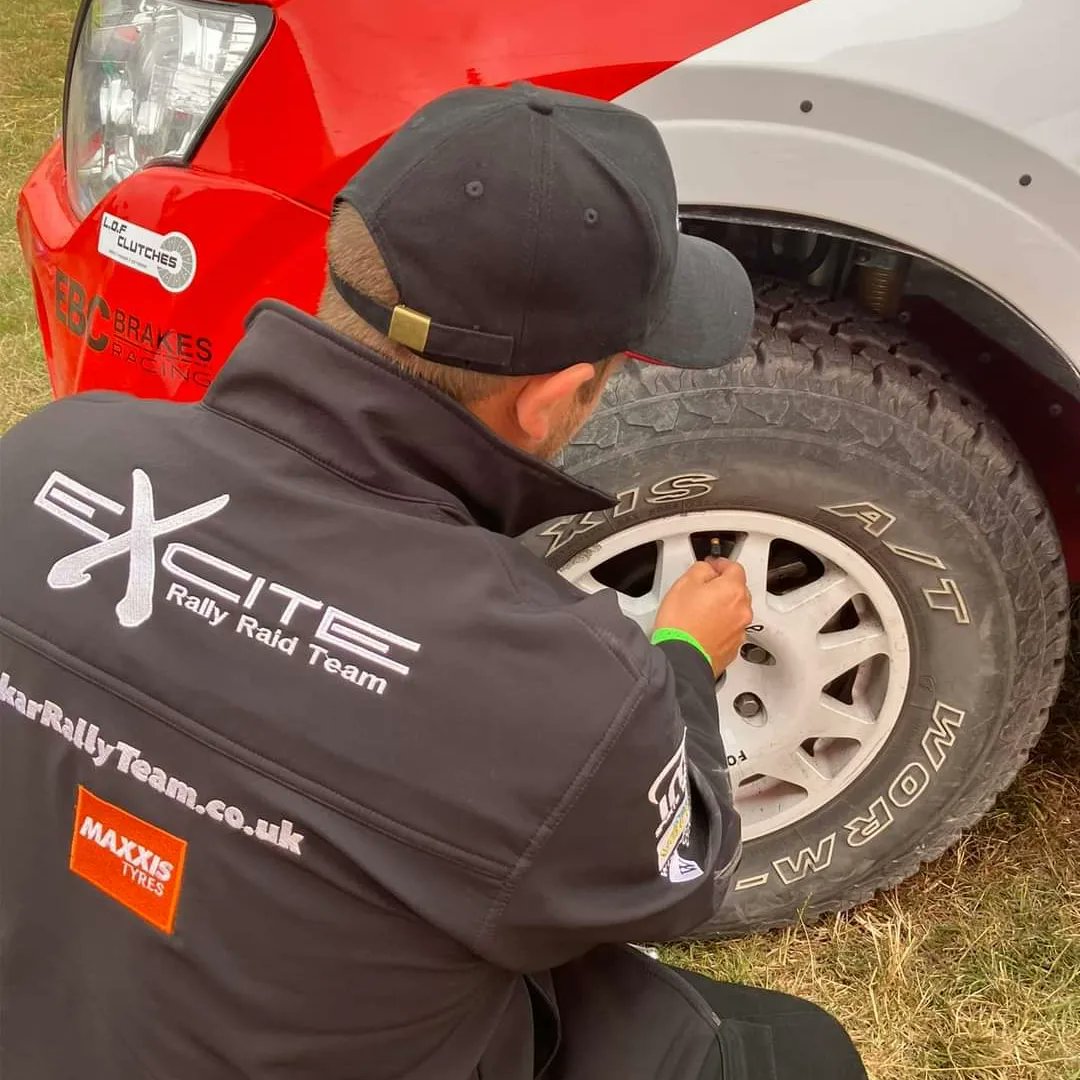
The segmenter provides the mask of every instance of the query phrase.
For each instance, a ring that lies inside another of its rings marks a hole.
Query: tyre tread
[[[791,920],[767,917],[740,927],[753,932],[846,909],[898,884],[947,850],[988,811],[1026,762],[1045,725],[1060,684],[1069,631],[1069,592],[1059,541],[1040,489],[1007,433],[972,391],[900,323],[868,316],[851,303],[784,282],[765,280],[756,283],[757,314],[750,344],[742,356],[718,371],[679,371],[641,364],[628,365],[592,422],[566,451],[565,461],[572,469],[585,467],[597,453],[627,439],[635,444],[645,433],[700,431],[703,425],[732,423],[743,409],[759,424],[797,423],[834,435],[845,444],[884,450],[910,466],[934,472],[951,498],[968,508],[997,549],[1009,577],[1017,623],[1017,674],[999,751],[913,849],[876,868],[874,880],[806,908]],[[770,390],[799,391],[798,397],[769,394]],[[708,395],[686,393],[708,389]]]

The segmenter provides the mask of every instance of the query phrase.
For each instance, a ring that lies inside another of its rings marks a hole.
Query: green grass
[[[727,943],[688,945],[667,949],[668,958],[720,978],[768,986],[808,996],[838,1014],[850,1028],[877,1080],[1069,1080],[1080,1077],[1080,723],[1080,685],[1075,654],[1069,684],[1034,761],[986,820],[958,846],[911,881],[857,911],[824,923]],[[0,5],[0,304],[0,432],[46,400],[48,391],[28,281],[12,226],[18,189],[59,125],[63,73],[74,0],[4,0]]]

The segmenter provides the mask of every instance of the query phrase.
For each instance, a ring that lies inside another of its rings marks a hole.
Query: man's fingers
[[[706,560],[713,569],[715,576],[724,580],[725,585],[740,586],[746,587],[746,574],[742,566],[736,562],[723,558],[710,558]]]
[[[687,571],[682,575],[682,579],[695,584],[707,584],[719,578],[723,578],[726,585],[736,586],[741,585],[745,587],[746,579],[745,571],[739,564],[723,557],[710,557],[694,562]]]
[[[709,556],[703,560],[712,570],[714,575],[718,577],[723,575],[733,564],[728,558],[716,556],[718,557]]]
[[[717,577],[719,572],[712,565],[713,560],[702,560],[694,562],[682,577],[697,584],[704,584],[712,581]]]

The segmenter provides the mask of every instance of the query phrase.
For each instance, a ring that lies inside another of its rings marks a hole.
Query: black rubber
[[[912,643],[912,679],[901,720],[878,756],[842,796],[795,826],[748,843],[738,877],[742,884],[710,931],[725,934],[763,929],[848,908],[903,880],[947,849],[988,810],[1027,759],[1059,688],[1068,634],[1068,590],[1058,538],[1040,491],[1003,429],[925,346],[908,339],[904,325],[868,319],[847,302],[830,302],[783,284],[765,282],[758,287],[758,316],[752,345],[743,357],[717,372],[687,372],[631,363],[611,385],[596,416],[564,454],[565,468],[611,491],[629,492],[620,512],[565,520],[530,540],[559,565],[602,538],[650,517],[696,509],[739,508],[785,514],[827,529],[860,551],[888,581],[902,606]],[[842,517],[823,509],[866,499],[896,516],[887,533],[875,533],[854,513]],[[930,594],[948,578],[963,592],[966,611],[940,610]],[[871,811],[889,822],[867,842],[853,825]],[[895,555],[884,540],[933,556],[941,567]],[[964,712],[958,728],[929,730],[948,709]]]

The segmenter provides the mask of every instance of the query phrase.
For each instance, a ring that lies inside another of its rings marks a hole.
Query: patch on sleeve
[[[658,808],[659,824],[656,830],[658,873],[673,883],[685,883],[701,877],[704,872],[697,863],[680,855],[678,849],[689,845],[691,821],[691,803],[686,752],[686,730],[678,749],[656,777],[648,792],[649,801]]]
[[[99,798],[80,785],[78,791],[69,866],[72,871],[164,933],[172,934],[181,888],[187,842]]]

